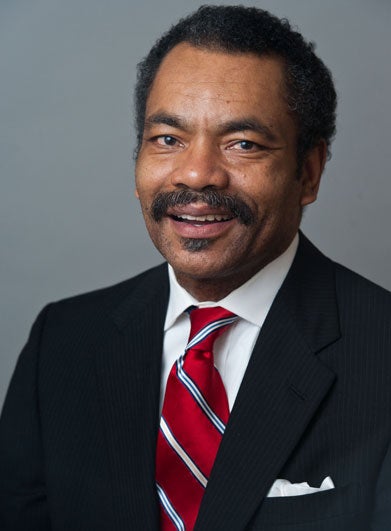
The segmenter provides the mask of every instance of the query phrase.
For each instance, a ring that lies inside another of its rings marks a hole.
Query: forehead
[[[277,115],[282,119],[292,120],[292,116],[289,116],[285,93],[284,65],[282,59],[275,56],[264,56],[260,57],[250,53],[231,54],[192,46],[182,42],[171,50],[164,59],[157,72],[147,100],[146,116],[159,112],[185,113],[190,118],[213,121],[223,114],[240,114],[247,115],[261,113],[264,120],[275,121]]]

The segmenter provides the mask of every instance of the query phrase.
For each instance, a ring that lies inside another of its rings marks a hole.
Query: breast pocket
[[[369,527],[368,521],[369,517],[364,491],[360,484],[350,484],[343,487],[306,495],[285,497],[266,498],[263,502],[261,507],[246,531],[266,531],[286,529],[290,531],[352,531],[368,531]]]

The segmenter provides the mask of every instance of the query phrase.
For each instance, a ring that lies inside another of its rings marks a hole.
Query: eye
[[[167,146],[171,147],[177,145],[178,142],[176,138],[172,136],[168,135],[159,135],[161,136],[157,136],[152,139],[154,141],[158,144],[163,146]]]
[[[252,141],[246,140],[242,140],[232,143],[229,149],[233,150],[251,152],[257,151],[262,149],[262,146]]]
[[[238,147],[240,147],[240,149],[247,150],[245,151],[253,149],[256,145],[255,143],[250,141],[245,140],[238,142]]]

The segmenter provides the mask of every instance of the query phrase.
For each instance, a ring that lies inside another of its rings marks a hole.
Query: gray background
[[[199,6],[202,1],[148,0],[142,2],[114,0],[0,0],[0,231],[1,245],[0,276],[0,331],[1,345],[0,368],[0,405],[16,360],[35,315],[46,302],[114,283],[162,260],[149,242],[134,195],[132,155],[133,145],[131,93],[135,78],[135,66],[161,32],[179,17]],[[241,2],[246,5],[256,5],[288,18],[310,39],[316,41],[318,53],[333,71],[340,100],[337,139],[324,177],[318,202],[306,212],[303,229],[328,255],[390,289],[391,246],[390,241],[390,134],[391,112],[389,102],[391,92],[390,45],[390,0],[265,0],[261,2]]]

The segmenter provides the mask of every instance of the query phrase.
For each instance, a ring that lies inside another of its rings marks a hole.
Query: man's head
[[[136,189],[150,236],[158,249],[173,267],[181,284],[198,298],[219,299],[240,285],[285,250],[298,230],[303,207],[316,199],[320,179],[334,127],[335,94],[328,72],[299,35],[291,31],[287,24],[262,11],[239,7],[204,7],[177,25],[157,43],[141,66],[136,96],[138,100],[139,148],[136,164]],[[307,78],[289,59],[307,53]],[[329,87],[329,102],[320,100],[315,89],[322,79]],[[307,88],[305,97],[298,87]]]
[[[327,143],[328,152],[335,132],[336,94],[330,72],[321,60],[315,55],[312,43],[307,43],[300,33],[293,30],[287,20],[281,20],[264,10],[241,6],[211,6],[205,5],[189,16],[182,19],[158,40],[145,58],[138,66],[138,77],[135,92],[135,106],[137,141],[136,154],[141,146],[144,124],[146,102],[153,82],[160,65],[167,54],[177,45],[184,42],[196,47],[211,50],[217,50],[231,54],[250,53],[260,56],[278,55],[284,62],[287,104],[297,120],[298,134],[298,165],[302,162],[306,152],[322,139]]]

